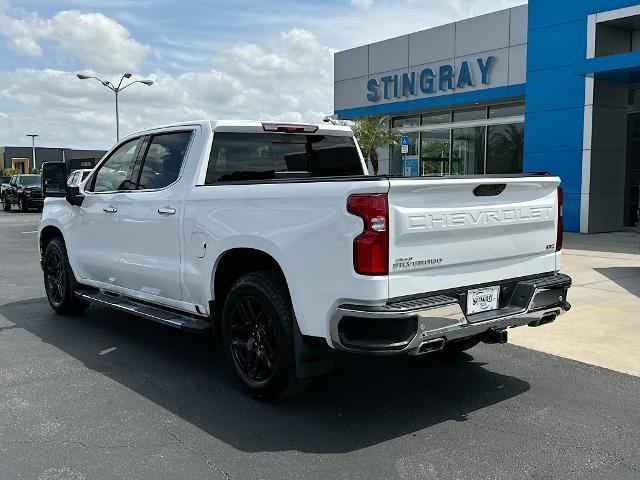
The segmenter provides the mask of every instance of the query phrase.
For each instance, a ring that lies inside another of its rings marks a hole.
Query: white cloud
[[[374,1],[375,0],[351,0],[351,4],[357,7],[364,8],[366,9],[371,7],[373,5]]]
[[[42,19],[37,15],[32,13],[22,18],[16,18],[1,14],[0,19],[6,27],[0,30],[0,34],[4,35],[14,49],[20,53],[33,56],[41,55],[43,49],[38,42],[51,41],[66,53],[76,58],[89,67],[108,71],[127,70],[133,69],[142,62],[151,49],[132,38],[128,30],[114,20],[100,13],[85,13],[75,10],[61,11],[49,19]]]
[[[126,133],[153,125],[200,118],[243,118],[318,122],[332,110],[332,50],[321,44],[312,33],[301,29],[291,29],[260,45],[246,42],[228,45],[214,61],[209,71],[172,74],[157,69],[146,77],[154,80],[152,87],[136,84],[120,94],[121,132]],[[6,118],[0,116],[0,144],[15,144],[26,129],[40,133],[40,144],[106,148],[113,143],[115,133],[114,102],[113,93],[94,80],[78,81],[73,72],[50,69],[21,69],[0,75],[0,103],[14,106]],[[112,80],[100,72],[86,72],[107,79]]]

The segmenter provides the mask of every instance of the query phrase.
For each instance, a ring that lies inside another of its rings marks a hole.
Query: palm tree
[[[377,149],[392,145],[398,145],[400,135],[397,130],[388,128],[385,122],[386,117],[380,117],[375,116],[368,117],[355,121],[352,129],[364,156],[365,160],[370,162],[373,170],[374,175],[378,173],[378,158]]]

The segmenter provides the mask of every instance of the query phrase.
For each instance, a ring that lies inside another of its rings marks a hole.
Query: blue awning
[[[578,75],[593,76],[598,79],[602,79],[624,83],[635,83],[640,81],[640,51],[611,55],[597,57],[580,61],[574,64],[574,73]]]

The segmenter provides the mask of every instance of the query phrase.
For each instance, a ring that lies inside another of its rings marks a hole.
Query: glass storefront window
[[[489,118],[499,118],[517,116],[521,116],[525,114],[525,107],[523,102],[516,103],[507,104],[499,105],[494,105],[489,107]]]
[[[525,105],[522,101],[455,110],[443,110],[417,115],[393,118],[392,125],[397,128],[417,127],[411,129],[416,131],[402,134],[410,137],[409,153],[403,156],[399,145],[390,149],[390,175],[457,175],[519,173],[523,171],[524,123],[519,123],[450,129],[448,124],[465,121],[475,121],[479,124],[497,122],[482,122],[488,118],[493,119],[507,118],[524,115]]]
[[[420,116],[414,116],[412,117],[403,117],[393,118],[392,122],[393,128],[397,128],[416,127],[420,125]]]
[[[440,112],[432,112],[424,114],[421,117],[422,125],[431,125],[436,124],[451,123],[451,111],[442,111]]]
[[[487,169],[486,173],[490,174],[513,173],[519,173],[523,171],[524,124],[518,123],[519,124],[501,125],[490,126],[488,130],[487,159]]]
[[[409,138],[409,152],[405,155],[402,154],[400,145],[395,145],[391,147],[390,172],[391,175],[405,175],[407,166],[405,160],[411,161],[418,158],[419,147],[418,143],[419,135],[418,133],[405,133]]]
[[[444,175],[449,173],[450,143],[450,130],[441,130],[443,131],[422,132],[421,137],[421,151],[420,155],[421,171],[421,175],[425,176],[430,175]]]
[[[477,107],[465,109],[457,110],[453,111],[453,118],[454,122],[469,121],[487,119],[487,108],[483,106],[484,107]]]
[[[480,127],[453,129],[453,142],[451,168],[451,174],[471,175],[484,173],[484,158],[485,150],[484,146],[485,134],[485,126]]]

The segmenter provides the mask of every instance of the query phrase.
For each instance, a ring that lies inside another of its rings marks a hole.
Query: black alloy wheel
[[[64,301],[65,293],[65,270],[62,256],[58,250],[51,250],[46,257],[44,266],[45,288],[50,301],[56,305],[60,305]]]
[[[312,383],[313,378],[299,378],[296,373],[295,349],[294,344],[295,318],[286,283],[279,272],[266,270],[247,273],[243,275],[234,282],[226,296],[222,310],[222,338],[225,354],[235,376],[243,388],[252,396],[266,400],[277,400],[291,397],[300,393]]]
[[[70,315],[81,313],[89,306],[89,302],[76,297],[75,293],[79,286],[76,281],[67,257],[65,244],[62,237],[55,237],[47,244],[43,258],[43,269],[45,290],[51,307],[59,314]]]
[[[273,375],[278,353],[278,348],[275,335],[272,315],[267,304],[260,298],[256,296],[246,296],[236,303],[231,322],[230,331],[231,348],[233,353],[234,361],[242,372],[252,381],[257,383],[266,381]]]

